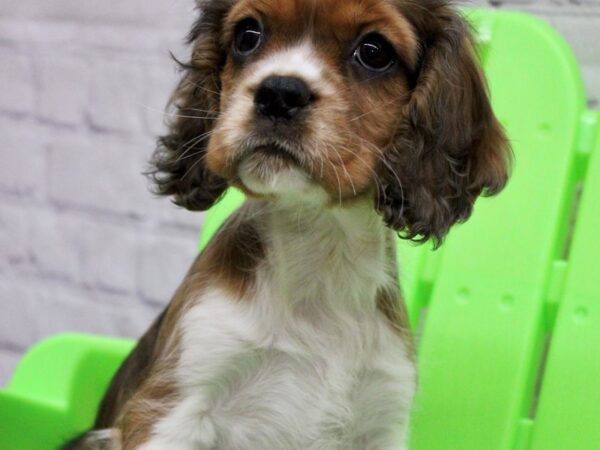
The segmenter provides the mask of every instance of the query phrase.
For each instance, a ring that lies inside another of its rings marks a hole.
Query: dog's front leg
[[[373,355],[371,363],[371,369],[364,373],[354,398],[354,408],[356,412],[354,449],[367,450],[406,450],[411,408],[416,387],[416,368],[410,347],[395,334],[390,332],[387,327],[383,327],[383,335],[387,337],[379,352]]]
[[[219,403],[216,399],[222,399],[228,388],[241,374],[239,361],[247,356],[253,347],[255,336],[251,321],[244,316],[244,307],[221,291],[212,290],[202,296],[193,307],[186,311],[181,321],[179,350],[180,356],[176,368],[178,391],[177,397],[168,411],[152,428],[151,437],[135,450],[206,450],[218,447],[219,431],[216,424],[219,414]]]

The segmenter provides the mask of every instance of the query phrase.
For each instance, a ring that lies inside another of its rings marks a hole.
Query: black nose
[[[274,120],[281,119],[292,119],[303,109],[311,103],[313,96],[307,84],[300,79],[292,77],[276,76],[271,76],[264,80],[259,87],[255,95],[255,104],[257,112]]]

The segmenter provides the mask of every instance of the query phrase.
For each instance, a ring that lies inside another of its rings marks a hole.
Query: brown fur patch
[[[180,351],[179,346],[180,342],[178,324],[182,315],[188,307],[192,298],[191,293],[202,290],[203,286],[195,277],[189,275],[178,289],[168,307],[159,317],[142,338],[116,374],[102,402],[95,426],[96,429],[115,427],[121,430],[123,450],[135,449],[149,438],[153,425],[168,411],[171,405],[177,398],[177,388],[173,370],[178,360]],[[193,273],[193,267],[189,274]]]
[[[260,205],[255,203],[249,204],[247,203],[233,215],[229,219],[209,243],[201,256],[198,269],[207,279],[211,280],[211,285],[219,288],[230,294],[232,298],[241,299],[250,295],[255,282],[256,267],[265,257],[266,245],[259,231],[257,216]]]
[[[154,426],[161,417],[165,416],[179,399],[177,387],[172,377],[174,373],[172,365],[164,363],[153,366],[153,374],[132,396],[129,403],[124,411],[118,425],[122,430],[122,440],[123,450],[134,450],[146,442],[150,437]]]
[[[167,309],[154,321],[154,323],[138,342],[135,348],[130,354],[114,376],[107,392],[102,400],[95,424],[95,429],[101,429],[110,428],[114,426],[120,413],[132,394],[141,386],[146,379],[154,361],[160,351],[158,347],[158,336],[161,330],[161,326],[166,315]]]

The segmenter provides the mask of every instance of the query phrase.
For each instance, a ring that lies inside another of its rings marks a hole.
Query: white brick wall
[[[167,51],[183,54],[182,41],[192,18],[193,0],[1,0],[0,5],[0,243],[0,386],[7,380],[21,354],[28,346],[48,335],[68,330],[138,337],[169,298],[193,259],[203,216],[177,210],[165,200],[153,199],[147,190],[144,178],[140,175],[153,148],[155,136],[163,131],[162,109],[178,76]],[[487,7],[514,8],[529,11],[549,21],[565,35],[580,60],[592,106],[600,101],[600,0],[530,0],[492,1],[476,0],[470,4]]]
[[[155,199],[148,193],[144,172],[156,136],[163,131],[163,108],[178,76],[167,52],[183,53],[182,42],[191,20],[193,0],[57,0],[42,2],[35,0],[1,0],[0,5],[0,237],[0,385],[6,381],[23,351],[35,342],[51,334],[70,330],[136,337],[148,326],[180,281],[194,257],[202,216],[177,210],[164,199]]]

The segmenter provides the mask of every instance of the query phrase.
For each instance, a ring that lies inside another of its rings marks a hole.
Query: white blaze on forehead
[[[323,95],[331,94],[333,90],[332,86],[324,80],[324,76],[325,64],[315,51],[313,47],[310,43],[305,41],[295,46],[285,48],[265,57],[256,63],[256,67],[249,78],[250,83],[253,87],[257,87],[263,80],[271,76],[281,76],[296,77],[301,79],[307,83],[311,89],[316,90]]]

